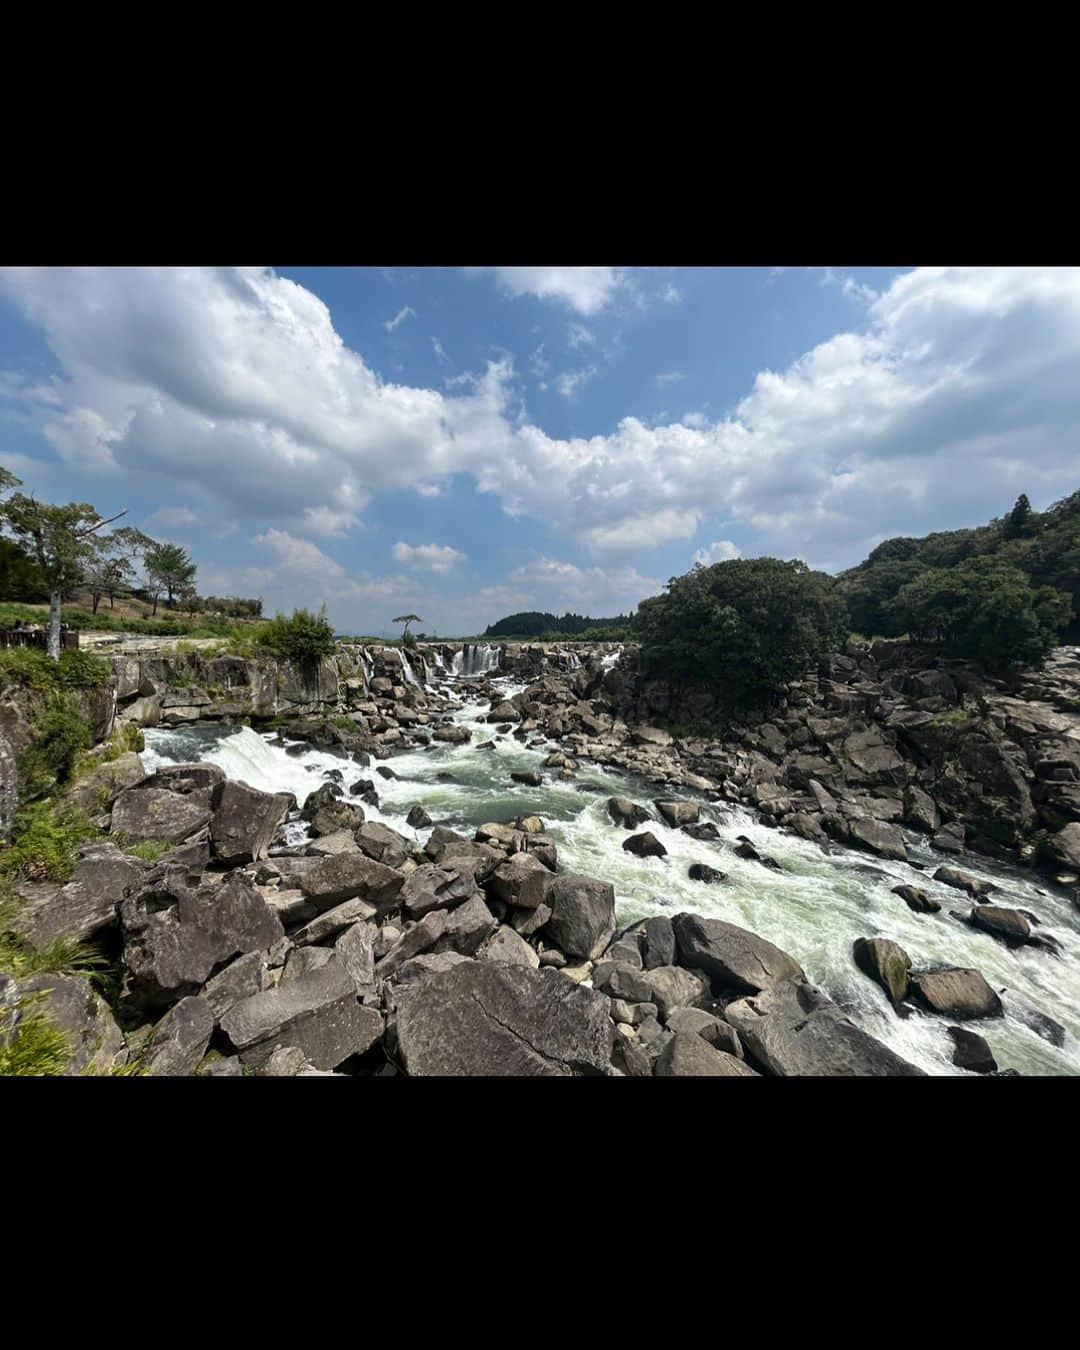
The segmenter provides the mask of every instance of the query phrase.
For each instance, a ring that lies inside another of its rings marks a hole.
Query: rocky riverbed
[[[273,731],[187,721],[149,731],[147,753],[111,762],[79,786],[117,842],[156,841],[165,852],[154,864],[123,853],[114,842],[89,847],[66,887],[25,886],[19,932],[31,946],[65,935],[98,941],[123,970],[122,990],[108,1007],[80,977],[43,976],[79,1050],[71,1064],[137,1059],[151,1073],[240,1074],[878,1074],[1077,1071],[1080,1008],[1070,874],[1045,842],[1056,836],[1038,812],[1060,810],[1070,779],[1029,772],[1034,829],[989,857],[943,849],[942,831],[969,823],[937,781],[950,761],[921,763],[889,720],[904,710],[946,720],[956,703],[920,708],[907,692],[855,665],[791,691],[787,707],[718,743],[672,738],[646,721],[662,693],[613,651],[569,655],[534,647],[500,653],[503,675],[455,676],[432,660],[409,680],[394,648],[338,683],[334,717],[302,717]],[[993,689],[976,694],[980,736],[1012,755],[1043,751],[1042,741],[1074,739],[1058,676],[1049,671],[1038,694]],[[855,828],[860,820],[891,826],[903,847],[890,853]],[[1015,740],[1002,699],[1024,703],[1031,734]],[[1062,882],[1016,864],[1028,842]],[[794,758],[813,754],[823,764],[796,789]],[[939,814],[913,824],[916,786]],[[121,695],[121,716],[150,696],[136,688]],[[0,996],[14,1002],[21,984],[12,980]],[[994,804],[977,816],[981,841]],[[902,767],[869,751],[892,748]]]

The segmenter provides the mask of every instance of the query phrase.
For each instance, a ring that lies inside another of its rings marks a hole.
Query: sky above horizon
[[[325,604],[338,632],[390,635],[393,615],[416,611],[427,634],[470,635],[514,610],[624,613],[696,562],[772,554],[834,573],[861,560],[881,539],[978,524],[1007,511],[1022,491],[1039,510],[1080,487],[1075,428],[1080,407],[1080,268],[777,268],[460,267],[456,268],[0,268],[0,461],[44,500],[82,500],[192,551],[200,594],[263,596],[265,612]]]

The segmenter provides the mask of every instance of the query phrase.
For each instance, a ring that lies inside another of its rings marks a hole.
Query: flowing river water
[[[629,776],[582,762],[574,781],[561,780],[548,769],[540,789],[511,782],[510,772],[537,769],[555,744],[531,749],[483,721],[489,701],[471,702],[467,680],[458,682],[454,720],[474,731],[470,745],[434,743],[382,761],[398,776],[388,781],[344,754],[292,742],[282,745],[277,734],[219,725],[147,730],[144,763],[151,770],[163,763],[207,761],[256,789],[293,792],[300,803],[338,769],[346,787],[366,777],[374,781],[380,805],[364,813],[422,844],[428,834],[405,825],[406,812],[419,802],[434,820],[471,836],[472,827],[525,814],[540,814],[559,850],[559,870],[590,874],[614,884],[620,927],[654,914],[694,912],[745,927],[786,950],[859,1026],[932,1075],[955,1074],[947,1019],[915,1012],[903,1019],[894,1013],[883,991],[853,965],[852,946],[857,937],[888,937],[907,950],[915,969],[945,966],[978,969],[1001,996],[1007,1015],[966,1024],[986,1038],[1001,1069],[1017,1068],[1022,1074],[1069,1075],[1080,1073],[1080,918],[1067,892],[1038,876],[970,853],[959,859],[936,854],[922,835],[907,835],[912,854],[928,871],[840,847],[828,855],[810,841],[763,825],[745,808],[701,799],[701,818],[715,821],[721,836],[713,842],[697,841],[659,820],[646,825],[669,850],[665,858],[640,859],[620,847],[629,832],[611,822],[606,803],[609,796],[625,796],[648,806],[655,797],[698,798],[690,791],[663,792]],[[1042,932],[1061,942],[1061,955],[1034,948],[1012,949],[950,916],[971,908],[967,895],[931,880],[933,870],[945,862],[1000,887],[991,899],[1035,914]],[[915,914],[890,888],[902,882],[920,886],[942,902],[940,914]],[[733,853],[739,834],[783,866],[778,872]],[[687,877],[690,863],[704,862],[727,874],[726,882],[710,886]],[[1040,1013],[1065,1027],[1064,1045],[1056,1046],[1036,1030]],[[499,679],[505,698],[526,686]],[[296,842],[306,837],[301,824],[287,826]],[[479,750],[477,744],[494,739],[495,749]]]

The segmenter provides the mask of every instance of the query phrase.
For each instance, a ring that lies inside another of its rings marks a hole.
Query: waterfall
[[[606,671],[611,670],[617,663],[623,651],[622,646],[618,650],[603,657],[601,662],[602,668]]]
[[[416,676],[404,650],[400,648],[395,648],[400,659],[404,678],[407,683],[418,687],[420,683]]]
[[[361,647],[358,652],[362,672],[362,676],[364,683],[365,693],[370,689],[370,682],[373,675],[373,668],[370,657],[365,648]]]
[[[502,657],[502,647],[490,644],[464,644],[462,648],[453,655],[452,674],[459,677],[475,677],[500,668]]]

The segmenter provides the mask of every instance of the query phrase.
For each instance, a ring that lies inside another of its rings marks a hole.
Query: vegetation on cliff
[[[848,613],[829,576],[809,570],[803,562],[761,558],[729,560],[706,567],[697,564],[689,573],[669,581],[664,594],[642,601],[634,621],[634,632],[640,642],[647,670],[677,682],[711,685],[723,691],[730,708],[740,708],[768,701],[788,683],[816,665],[847,640]]]
[[[488,627],[482,636],[486,638],[497,637],[529,638],[548,641],[571,640],[594,641],[620,641],[630,635],[631,615],[625,615],[596,619],[572,613],[558,617],[548,612],[521,612],[503,618]]]

